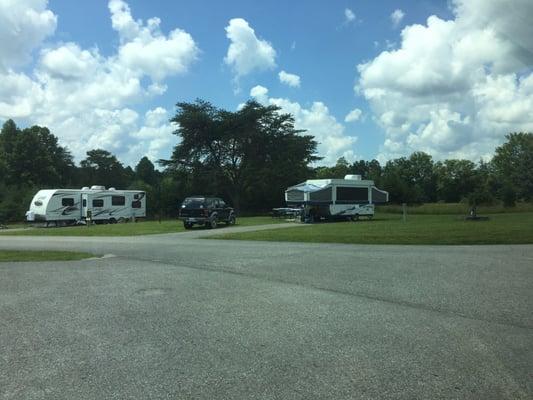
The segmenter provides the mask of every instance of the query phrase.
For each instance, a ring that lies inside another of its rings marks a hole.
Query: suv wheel
[[[187,222],[182,223],[184,224],[184,228],[186,229],[190,229],[192,228],[192,224]]]
[[[217,228],[217,219],[218,218],[214,217],[209,221],[209,227],[210,229],[214,229]]]
[[[236,219],[234,215],[231,215],[228,220],[227,223],[227,225],[235,225],[236,221]]]

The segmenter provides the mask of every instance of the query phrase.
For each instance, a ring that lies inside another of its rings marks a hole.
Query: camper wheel
[[[357,222],[359,219],[359,214],[356,214],[352,216],[351,219],[353,222]]]
[[[108,220],[109,224],[113,224],[117,223],[117,220],[115,218],[111,218]]]

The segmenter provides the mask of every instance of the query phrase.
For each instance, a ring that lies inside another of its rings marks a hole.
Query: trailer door
[[[88,195],[87,193],[82,193],[81,198],[81,217],[83,218],[87,218],[87,212],[90,206],[89,202]]]

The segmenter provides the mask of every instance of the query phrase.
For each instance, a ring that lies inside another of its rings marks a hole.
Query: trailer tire
[[[110,218],[108,221],[109,224],[113,224],[117,223],[117,220],[114,218]]]
[[[356,214],[352,216],[351,219],[353,222],[357,222],[359,219],[359,214]]]

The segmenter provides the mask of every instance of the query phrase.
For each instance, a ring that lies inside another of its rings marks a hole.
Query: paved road
[[[271,243],[204,240],[198,232],[123,238],[0,237],[0,248],[45,248],[83,250],[117,257],[74,262],[0,264],[0,399],[8,399],[374,399],[533,399],[533,246],[369,246]]]

